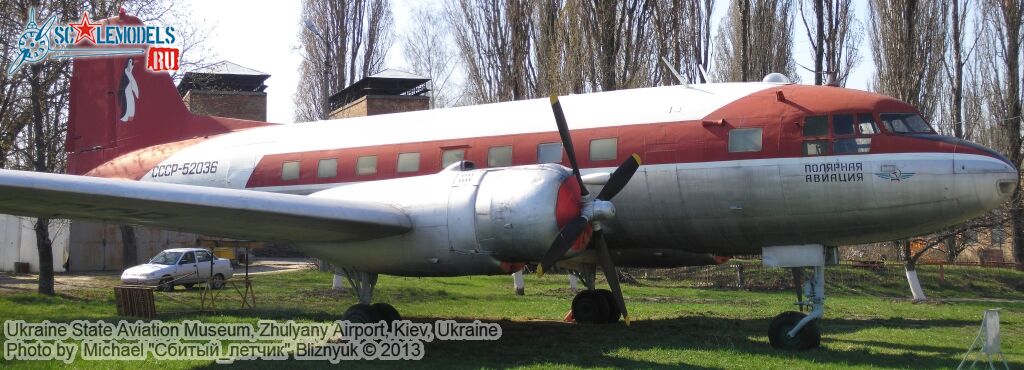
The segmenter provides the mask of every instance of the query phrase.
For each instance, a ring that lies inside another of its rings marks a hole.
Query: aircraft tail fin
[[[166,72],[153,72],[146,67],[146,54],[132,56],[85,58],[73,60],[70,86],[70,101],[68,131],[65,148],[68,153],[68,174],[84,174],[103,163],[126,153],[151,146],[225,133],[241,129],[267,125],[263,122],[194,115],[187,109],[170,75]],[[103,24],[142,25],[138,18],[123,14],[104,20]],[[147,45],[132,45],[132,47],[145,49]]]

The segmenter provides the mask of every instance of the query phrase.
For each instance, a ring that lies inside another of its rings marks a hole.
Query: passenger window
[[[615,160],[617,156],[617,138],[606,138],[602,139],[595,139],[590,141],[590,160],[592,161]]]
[[[442,168],[446,168],[450,165],[457,162],[464,160],[465,156],[465,148],[460,148],[458,149],[454,149],[444,150],[442,153]]]
[[[512,165],[512,146],[500,146],[498,147],[491,147],[488,151],[488,167],[503,167]]]
[[[336,157],[331,159],[323,159],[319,160],[318,165],[318,169],[317,173],[319,178],[332,178],[337,176],[337,161]]]
[[[864,135],[872,135],[878,133],[877,127],[871,114],[858,114],[858,130],[859,134]]]
[[[848,138],[846,139],[838,139],[835,141],[833,150],[834,154],[844,154],[867,153],[870,151],[871,138]]]
[[[196,253],[196,257],[198,262],[208,262],[212,260],[211,256],[209,252],[203,251],[197,251]]]
[[[356,171],[357,175],[371,175],[377,173],[377,165],[378,159],[376,155],[371,156],[364,156],[357,159],[356,167]]]
[[[410,153],[401,153],[398,155],[397,172],[401,173],[410,172],[415,172],[419,170],[420,160],[420,153],[416,152],[412,152]]]
[[[805,123],[803,129],[803,135],[807,137],[828,136],[828,127],[827,116],[810,116],[805,118]]]
[[[561,143],[543,143],[538,145],[537,154],[537,163],[560,163],[562,159],[563,149]]]
[[[852,135],[856,133],[854,125],[853,116],[848,114],[838,114],[833,116],[833,131],[836,136],[848,135]]]
[[[742,129],[734,129],[729,131],[728,151],[733,153],[744,152],[759,152],[762,148],[762,128],[746,128]]]
[[[183,255],[179,264],[188,264],[195,263],[196,261],[193,252],[188,252]]]
[[[300,175],[300,161],[288,161],[283,163],[282,167],[281,178],[283,180],[294,180],[299,179]]]
[[[810,140],[804,142],[803,149],[803,154],[806,156],[817,156],[826,155],[828,146],[828,140]]]

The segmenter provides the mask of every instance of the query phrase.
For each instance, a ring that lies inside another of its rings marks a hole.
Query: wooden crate
[[[155,318],[155,305],[154,292],[155,288],[146,286],[118,286],[114,288],[118,315],[151,319]]]

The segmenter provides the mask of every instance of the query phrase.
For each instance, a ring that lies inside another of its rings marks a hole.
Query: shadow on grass
[[[722,368],[735,366],[724,365],[706,366],[727,361],[702,357],[716,355],[741,357],[755,367],[805,367],[815,364],[830,366],[845,366],[947,368],[956,366],[965,348],[955,346],[918,345],[895,342],[850,340],[832,337],[837,334],[879,327],[890,329],[921,330],[932,328],[974,326],[977,322],[964,320],[826,319],[823,324],[822,348],[803,352],[789,352],[773,350],[766,340],[767,320],[688,316],[670,319],[636,321],[629,327],[622,325],[581,325],[547,321],[494,321],[501,325],[503,333],[500,341],[435,341],[426,345],[426,355],[422,361],[400,362],[402,368],[502,368],[526,366],[557,367],[678,368]],[[301,311],[272,313],[252,312],[251,318],[301,319],[322,321],[335,319],[326,314],[311,314]],[[241,361],[229,366],[211,364],[210,368],[279,367],[281,363]],[[399,363],[386,361],[346,363],[346,367],[393,368]],[[310,368],[325,366],[325,362],[290,361],[287,367]],[[410,318],[418,322],[432,322],[434,318]],[[242,311],[231,314],[243,317],[250,317]],[[1022,367],[1024,363],[1011,363],[1011,368]]]

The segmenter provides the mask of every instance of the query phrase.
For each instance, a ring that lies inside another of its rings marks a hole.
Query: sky
[[[268,98],[267,116],[269,122],[284,123],[293,123],[293,97],[299,77],[298,68],[302,60],[298,48],[298,36],[301,25],[301,5],[300,1],[188,0],[183,3],[192,11],[194,20],[201,27],[208,29],[209,35],[203,42],[212,53],[213,60],[225,60],[272,75],[266,82]],[[413,7],[422,6],[427,2],[439,3],[439,0],[392,0],[395,23],[395,44],[389,55],[388,68],[402,69],[405,64],[402,60],[400,37],[412,26],[419,27],[424,25],[410,25],[410,14]],[[861,43],[861,62],[851,73],[847,87],[866,90],[873,71],[866,33]],[[794,22],[794,57],[798,64],[810,67],[813,63],[808,41],[804,35],[802,24],[798,15]],[[853,1],[859,21],[867,19],[867,6],[864,0]],[[724,13],[729,1],[718,0],[713,18],[715,22]],[[804,83],[813,82],[813,74],[798,66],[798,73]]]

